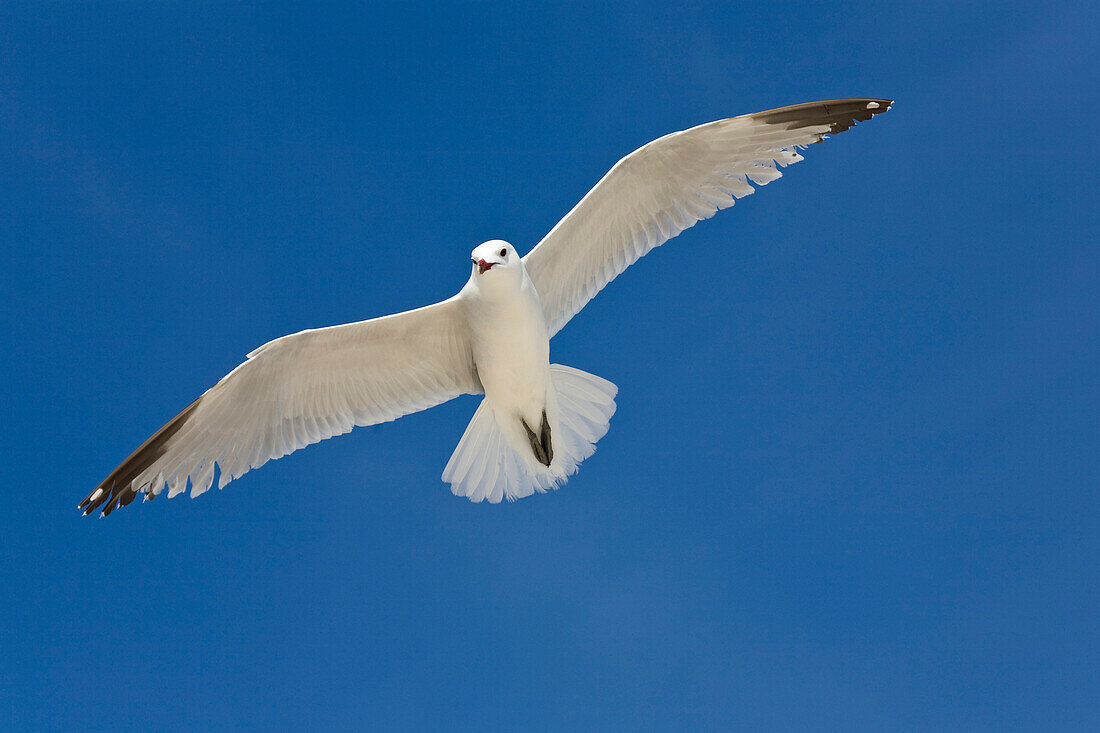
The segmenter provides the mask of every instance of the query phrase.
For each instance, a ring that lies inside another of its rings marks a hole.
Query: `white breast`
[[[525,440],[518,418],[537,429],[547,404],[549,385],[549,339],[545,319],[538,295],[525,272],[519,277],[491,277],[496,274],[491,272],[483,276],[474,276],[463,293],[471,330],[474,361],[487,399],[492,406],[502,428],[509,434],[508,417],[514,418],[517,439]]]

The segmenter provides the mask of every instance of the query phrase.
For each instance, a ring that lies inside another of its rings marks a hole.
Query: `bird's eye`
[[[501,249],[499,253],[499,256],[504,257],[508,256],[507,255],[507,250],[505,249]]]

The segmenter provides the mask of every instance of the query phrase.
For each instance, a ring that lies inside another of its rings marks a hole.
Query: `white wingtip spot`
[[[866,108],[869,109],[876,109],[880,107],[879,103],[875,102],[872,101],[867,104]]]

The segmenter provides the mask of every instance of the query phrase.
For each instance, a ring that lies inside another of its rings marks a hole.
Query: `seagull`
[[[715,121],[661,137],[622,158],[531,251],[522,257],[510,243],[493,239],[473,248],[470,279],[455,296],[433,305],[370,320],[299,332],[267,342],[247,355],[246,360],[146,440],[77,506],[85,516],[99,508],[103,517],[142,494],[148,500],[167,490],[170,498],[190,488],[193,498],[211,488],[218,467],[220,488],[254,468],[321,440],[430,408],[463,394],[485,395],[441,475],[455,494],[476,502],[514,500],[562,486],[608,431],[618,388],[609,381],[568,366],[549,363],[549,341],[610,281],[649,251],[782,175],[779,169],[804,159],[797,151],[890,109],[892,99],[842,99],[799,104]]]

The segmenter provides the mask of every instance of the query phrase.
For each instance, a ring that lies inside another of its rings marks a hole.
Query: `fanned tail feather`
[[[558,488],[576,471],[580,463],[595,452],[596,444],[606,433],[616,408],[614,398],[618,389],[613,383],[594,375],[569,367],[555,364],[550,366],[551,381],[557,397],[557,420],[552,433],[553,459],[549,467],[539,464],[534,457],[516,451],[498,426],[491,406],[484,399],[476,411],[443,472],[443,481],[450,483],[454,494],[468,497],[471,501],[496,503],[505,498],[512,500]]]

